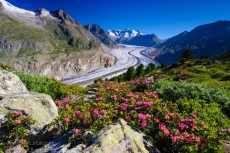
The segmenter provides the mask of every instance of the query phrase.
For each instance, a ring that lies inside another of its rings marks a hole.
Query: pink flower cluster
[[[159,128],[162,132],[163,132],[164,136],[168,136],[170,133],[168,129],[167,129],[165,124],[164,123],[160,123]]]
[[[130,106],[128,104],[123,103],[120,105],[117,106],[123,110],[125,110]]]
[[[154,92],[150,92],[149,95],[152,97],[157,98],[158,96],[157,97],[157,92],[155,90]]]
[[[19,120],[15,120],[15,124],[20,124],[22,122]]]
[[[123,97],[121,99],[125,101],[126,102],[130,101],[128,100],[130,99],[127,99]]]
[[[102,98],[97,98],[96,101],[98,101],[102,100]]]
[[[127,97],[133,97],[134,96],[133,93],[129,93],[129,94],[125,96]]]
[[[113,98],[116,102],[117,100],[117,98],[115,94],[113,97]]]
[[[73,131],[75,132],[74,133],[77,135],[81,132],[79,131],[81,130],[77,129]]]
[[[21,111],[12,111],[9,113],[13,114],[18,115],[18,116],[23,114],[22,113]]]

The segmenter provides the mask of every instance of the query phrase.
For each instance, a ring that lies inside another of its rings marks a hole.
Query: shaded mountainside
[[[220,21],[209,24],[202,25],[197,27],[190,32],[184,32],[168,40],[164,43],[158,46],[158,51],[161,53],[155,59],[161,63],[170,64],[174,62],[178,61],[183,51],[189,48],[193,51],[195,58],[199,58],[203,55],[211,57],[221,54],[230,50],[230,21]]]
[[[114,58],[108,54],[108,48],[97,38],[83,27],[80,23],[76,21],[66,13],[60,9],[55,11],[48,11],[43,8],[38,9],[34,11],[28,11],[16,7],[3,0],[0,0],[0,55],[1,63],[9,65],[17,69],[23,69],[37,73],[47,75],[50,77],[55,77],[59,79],[75,76],[79,74],[85,73],[95,69],[111,66],[114,62]]]
[[[114,47],[118,45],[115,41],[110,38],[107,34],[99,25],[93,24],[87,24],[89,25],[85,25],[84,28],[89,31],[97,38],[108,47]]]
[[[123,42],[125,44],[133,45],[142,46],[150,47],[154,47],[163,43],[165,41],[160,39],[154,34],[150,34],[152,35],[140,35],[132,38],[131,40]]]

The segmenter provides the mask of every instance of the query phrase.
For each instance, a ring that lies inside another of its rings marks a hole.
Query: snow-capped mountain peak
[[[43,8],[38,9],[34,11],[30,11],[23,9],[17,7],[4,0],[0,0],[0,4],[3,6],[1,6],[4,11],[11,14],[13,13],[27,15],[32,16],[30,15],[35,16],[39,15],[42,16],[48,16],[52,17],[53,16],[52,13],[51,13]]]
[[[107,30],[107,34],[112,38],[114,39],[118,39],[123,37],[124,38],[130,39],[137,36],[142,35],[144,35],[137,30],[133,30],[128,28],[124,30]]]
[[[0,4],[1,2],[4,8],[4,10],[11,12],[18,13],[27,14],[36,15],[36,13],[34,12],[23,9],[21,9],[17,7],[16,7],[8,2],[4,0],[0,0]]]

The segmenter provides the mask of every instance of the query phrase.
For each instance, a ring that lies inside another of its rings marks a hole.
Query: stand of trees
[[[144,65],[142,63],[135,69],[133,66],[128,68],[127,72],[116,77],[111,78],[110,81],[116,81],[120,82],[125,81],[130,81],[135,79],[139,77],[141,77],[145,75],[150,74],[155,70],[155,64],[152,63],[148,64],[149,65],[145,68],[147,69],[144,69]]]

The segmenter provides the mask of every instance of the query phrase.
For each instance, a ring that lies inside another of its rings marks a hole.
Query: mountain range
[[[0,62],[11,66],[17,69],[23,69],[37,73],[60,79],[67,77],[71,77],[97,69],[111,66],[114,62],[114,58],[108,54],[109,49],[97,38],[90,32],[85,29],[79,22],[75,20],[65,12],[63,10],[49,11],[43,8],[40,8],[34,11],[29,11],[16,7],[4,0],[0,0]]]

